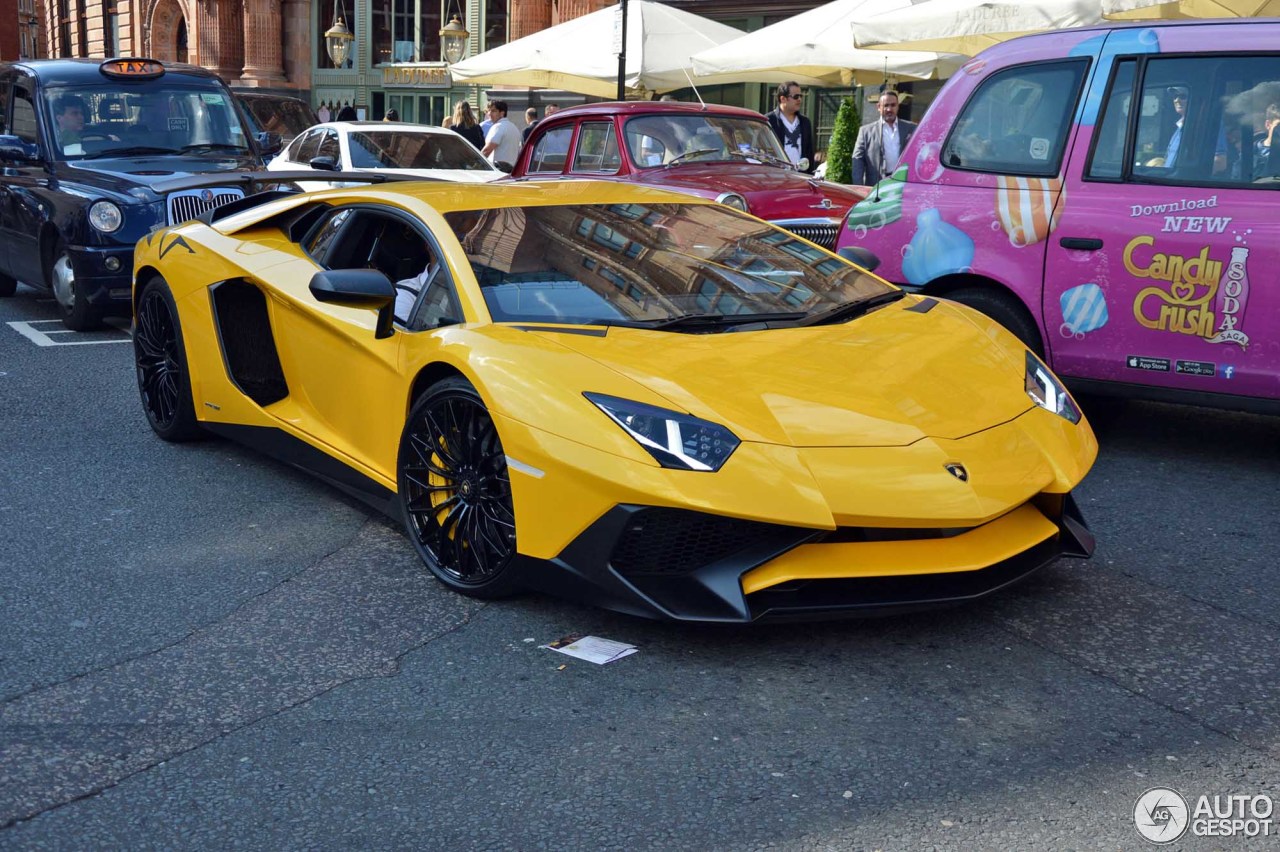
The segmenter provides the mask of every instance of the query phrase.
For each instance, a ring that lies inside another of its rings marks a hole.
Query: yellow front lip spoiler
[[[960,535],[945,538],[897,541],[855,542],[803,545],[744,574],[741,579],[743,593],[748,594],[791,581],[937,574],[980,570],[1014,557],[1057,535],[1059,528],[1032,504],[1027,503],[995,520]]]

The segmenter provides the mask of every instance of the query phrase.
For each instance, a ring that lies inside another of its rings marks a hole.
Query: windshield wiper
[[[730,315],[711,313],[685,314],[665,319],[646,322],[643,327],[653,330],[675,330],[683,328],[704,328],[723,327],[727,328],[740,325],[783,321],[790,322],[802,319],[807,315],[803,312],[779,312],[775,313],[733,314]]]
[[[179,153],[178,149],[150,146],[132,146],[128,147],[103,150],[85,156],[84,160],[111,157],[162,154],[172,154]]]
[[[905,295],[904,291],[898,290],[893,290],[860,300],[843,303],[825,311],[807,316],[798,326],[807,326],[838,322],[851,319],[864,314],[877,307],[897,301]]]
[[[241,151],[249,151],[247,147],[238,145],[222,143],[196,143],[188,145],[182,147],[181,153],[186,153],[198,150],[206,150],[211,151],[218,150]]]
[[[753,159],[760,160],[766,163],[776,165],[790,169],[794,169],[794,164],[790,160],[782,159],[759,149],[749,149],[747,150],[728,151],[729,155],[736,156],[746,159]]]
[[[666,167],[677,165],[686,159],[692,157],[709,154],[717,154],[721,153],[721,149],[717,148],[715,149],[701,149],[687,152],[676,157],[665,164]]]

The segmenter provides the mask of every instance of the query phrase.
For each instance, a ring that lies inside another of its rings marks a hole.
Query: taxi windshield
[[[249,151],[249,141],[228,93],[205,87],[182,88],[166,78],[123,87],[118,83],[72,87],[49,87],[44,94],[46,109],[50,117],[54,136],[50,147],[58,158],[67,160],[90,159],[97,157]]]
[[[509,207],[448,213],[445,217],[466,253],[494,321],[636,326],[710,333],[745,328],[761,322],[797,323],[846,317],[846,309],[901,295],[899,290],[790,233],[720,205],[668,203]]]
[[[790,162],[767,123],[762,120],[708,113],[691,114],[660,114],[646,115],[628,120],[625,125],[625,137],[632,160],[641,168],[661,167],[693,162],[726,161],[748,161],[790,166]]]

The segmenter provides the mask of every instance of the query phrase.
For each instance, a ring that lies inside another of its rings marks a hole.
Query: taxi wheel
[[[52,257],[52,262],[48,271],[48,280],[65,326],[72,331],[86,331],[96,329],[102,325],[102,314],[90,304],[83,292],[83,288],[76,279],[75,273],[70,254],[65,245],[59,242],[55,248]]]
[[[178,312],[170,288],[162,277],[155,276],[146,284],[138,300],[133,332],[136,372],[141,399],[149,424],[160,438],[175,443],[188,441],[201,437],[203,433],[196,419]]]
[[[437,383],[413,404],[403,432],[399,450],[397,486],[408,537],[432,574],[451,589],[478,598],[506,597],[520,588],[511,565],[516,552],[516,531],[508,468],[496,427],[479,395],[468,381],[456,376]]]
[[[1021,303],[1011,296],[990,288],[978,287],[964,287],[945,293],[945,297],[973,308],[994,320],[1011,332],[1039,357],[1043,358],[1043,345],[1039,331],[1033,319]]]
[[[17,286],[17,281],[12,277],[0,274],[0,297],[9,297],[15,294]]]

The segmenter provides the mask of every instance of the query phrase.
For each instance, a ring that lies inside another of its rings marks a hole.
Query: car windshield
[[[493,166],[486,160],[461,136],[453,132],[437,133],[416,132],[404,130],[361,130],[348,134],[351,159],[353,168],[390,169],[433,169],[493,171]]]
[[[709,113],[690,114],[658,114],[641,116],[628,120],[625,125],[625,138],[631,158],[639,168],[654,168],[689,162],[730,161],[750,160],[780,164],[790,163],[767,123],[763,120]]]
[[[207,151],[249,151],[249,143],[239,115],[227,93],[210,87],[180,87],[167,75],[160,79],[123,86],[118,83],[79,87],[49,87],[44,93],[46,109],[52,120],[54,143],[52,147],[60,158],[69,160],[143,153],[189,153]]]
[[[720,205],[671,203],[510,207],[448,213],[446,217],[468,257],[494,321],[583,324],[662,325],[693,319],[706,321],[703,331],[726,330],[759,321],[799,321],[899,291],[835,256],[780,229]]]

